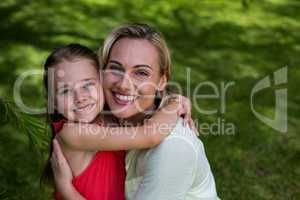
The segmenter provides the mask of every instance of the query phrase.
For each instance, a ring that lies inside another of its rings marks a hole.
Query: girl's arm
[[[172,130],[175,125],[178,118],[178,111],[181,115],[184,108],[187,112],[191,109],[186,107],[182,102],[174,101],[170,101],[170,102],[154,114],[153,117],[146,121],[143,126],[127,127],[106,127],[95,124],[71,123],[66,123],[58,136],[61,142],[71,148],[79,150],[124,150],[133,149],[150,148],[160,143]]]
[[[51,158],[51,164],[54,176],[55,184],[57,192],[62,196],[60,197],[64,200],[86,200],[76,189],[73,185],[72,182],[73,177],[71,169],[67,161],[64,156],[60,147],[57,140],[55,138],[53,141],[53,152]]]

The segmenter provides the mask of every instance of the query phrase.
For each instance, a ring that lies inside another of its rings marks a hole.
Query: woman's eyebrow
[[[123,65],[119,62],[115,60],[109,60],[109,63],[113,63],[121,66]]]
[[[139,64],[132,67],[134,68],[145,67],[151,69],[152,71],[152,67],[148,65],[144,64]],[[121,66],[123,65],[119,62],[115,60],[110,60],[109,63],[113,63],[118,65]]]
[[[140,65],[135,65],[134,68],[136,68],[143,67],[148,68],[152,70],[152,67],[148,65],[142,64],[138,64]]]

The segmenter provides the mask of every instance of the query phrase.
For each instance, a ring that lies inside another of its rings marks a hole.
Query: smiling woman
[[[117,41],[112,48],[108,63],[105,68],[104,83],[104,92],[107,103],[114,116],[120,119],[128,119],[129,117],[153,108],[153,102],[156,92],[161,92],[165,89],[167,79],[165,75],[161,76],[159,69],[159,65],[158,60],[159,56],[155,47],[150,43],[147,40],[131,38],[124,38]]]
[[[106,102],[113,116],[121,126],[128,126],[125,128],[130,128],[134,125],[148,124],[149,120],[144,120],[150,118],[154,111],[154,116],[158,113],[164,113],[166,118],[162,118],[155,123],[160,125],[161,130],[169,126],[163,121],[167,118],[174,117],[169,110],[159,109],[160,105],[156,103],[157,94],[164,94],[166,89],[166,84],[170,77],[170,57],[168,49],[164,40],[161,34],[147,25],[143,24],[133,24],[120,27],[112,31],[104,42],[103,48],[100,51],[100,61],[102,69],[104,69],[103,85]],[[197,137],[195,133],[188,127],[184,125],[182,120],[178,119],[175,124],[171,129],[171,134],[163,141],[158,145],[145,150],[131,150],[126,153],[126,199],[131,200],[151,200],[155,199],[162,200],[197,200],[201,199],[210,200],[217,200],[214,178],[207,160],[202,142]],[[64,189],[71,186],[61,184],[68,182],[69,177],[64,176],[63,174],[70,174],[66,163],[61,153],[56,151],[57,158],[53,160],[58,163],[55,171],[62,172],[57,177],[57,183],[61,191],[66,191],[69,200],[77,198],[84,199],[80,194],[73,190]],[[153,122],[150,127],[153,128]],[[138,132],[136,137],[140,136]]]

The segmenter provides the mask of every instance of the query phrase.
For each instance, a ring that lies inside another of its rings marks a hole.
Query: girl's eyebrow
[[[95,81],[97,79],[95,78],[86,78],[88,79],[83,79],[80,81],[84,82]]]
[[[88,79],[83,79],[78,82],[87,82],[94,81],[97,79],[95,78],[86,78]],[[68,88],[69,86],[70,85],[63,83],[65,84],[63,84],[57,87],[59,88],[57,88],[58,90],[61,89]]]
[[[139,64],[132,67],[134,68],[145,67],[150,69],[153,70],[151,66],[144,64]],[[113,63],[121,66],[123,65],[119,62],[115,60],[110,60],[109,63]]]
[[[66,88],[70,86],[69,85],[65,83],[61,84],[58,84],[60,85],[56,88],[58,89],[62,88]]]
[[[70,86],[68,84],[65,84],[58,86],[57,90],[68,88]]]

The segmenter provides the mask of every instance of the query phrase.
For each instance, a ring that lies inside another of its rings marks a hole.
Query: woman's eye
[[[109,65],[108,68],[110,70],[122,71],[122,68],[116,65]]]
[[[135,74],[141,76],[149,76],[149,73],[148,72],[143,70],[138,70],[140,71],[136,71]]]
[[[111,73],[120,75],[124,73],[124,69],[122,67],[115,65],[109,65],[107,69],[108,70],[106,71]]]

